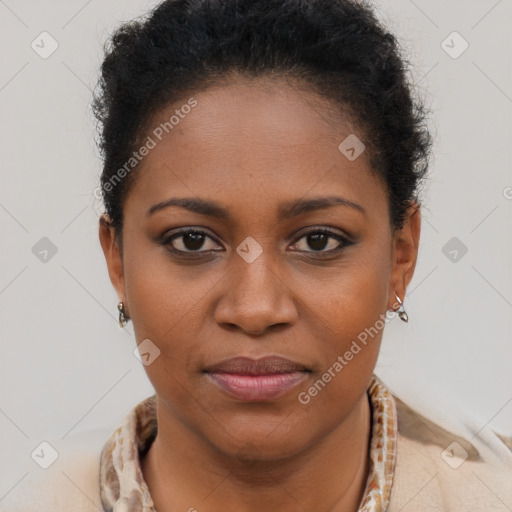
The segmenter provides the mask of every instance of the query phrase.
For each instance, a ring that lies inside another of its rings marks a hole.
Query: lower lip
[[[207,374],[213,382],[225,391],[236,398],[246,401],[258,401],[275,399],[285,394],[304,380],[307,376],[309,372],[300,371],[287,373],[262,375],[256,375],[217,373],[209,373]]]

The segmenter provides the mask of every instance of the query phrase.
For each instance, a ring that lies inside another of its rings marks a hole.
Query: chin
[[[270,428],[268,422],[264,428],[255,428],[252,426],[249,428],[241,428],[234,432],[229,424],[224,423],[226,430],[232,435],[227,434],[220,439],[209,438],[210,443],[214,445],[216,449],[228,457],[239,460],[241,462],[266,462],[275,461],[291,457],[300,453],[310,445],[310,440],[305,438],[303,429],[297,427],[293,434],[288,427],[286,432],[281,432],[274,426]]]

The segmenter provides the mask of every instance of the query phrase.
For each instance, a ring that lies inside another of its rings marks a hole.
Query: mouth
[[[237,357],[223,361],[204,370],[203,371],[212,383],[233,397],[243,401],[264,401],[276,399],[287,393],[306,379],[312,371],[303,365],[279,356],[268,356],[256,360],[245,357]]]

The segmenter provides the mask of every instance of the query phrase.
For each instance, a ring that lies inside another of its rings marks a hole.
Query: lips
[[[244,375],[267,375],[288,373],[300,371],[310,371],[303,365],[279,356],[267,356],[257,359],[253,359],[246,357],[237,357],[225,360],[212,366],[208,367],[205,371],[209,373],[220,373]]]
[[[210,382],[230,396],[243,401],[266,401],[276,399],[286,394],[306,379],[311,371],[303,365],[279,356],[267,356],[256,360],[245,357],[237,357],[223,361],[204,370]]]

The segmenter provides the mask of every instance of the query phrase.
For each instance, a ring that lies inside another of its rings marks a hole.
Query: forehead
[[[126,201],[139,207],[164,201],[167,197],[190,196],[212,199],[228,206],[247,208],[258,204],[265,205],[265,211],[278,210],[278,203],[311,196],[340,194],[371,209],[386,208],[384,186],[369,168],[369,156],[365,150],[355,159],[350,159],[340,149],[340,144],[355,137],[363,143],[365,135],[340,110],[335,103],[313,93],[298,89],[283,81],[273,80],[268,81],[254,80],[226,84],[195,93],[191,93],[190,97],[161,109],[151,120],[146,136],[151,140],[152,147],[138,165],[135,183]]]

